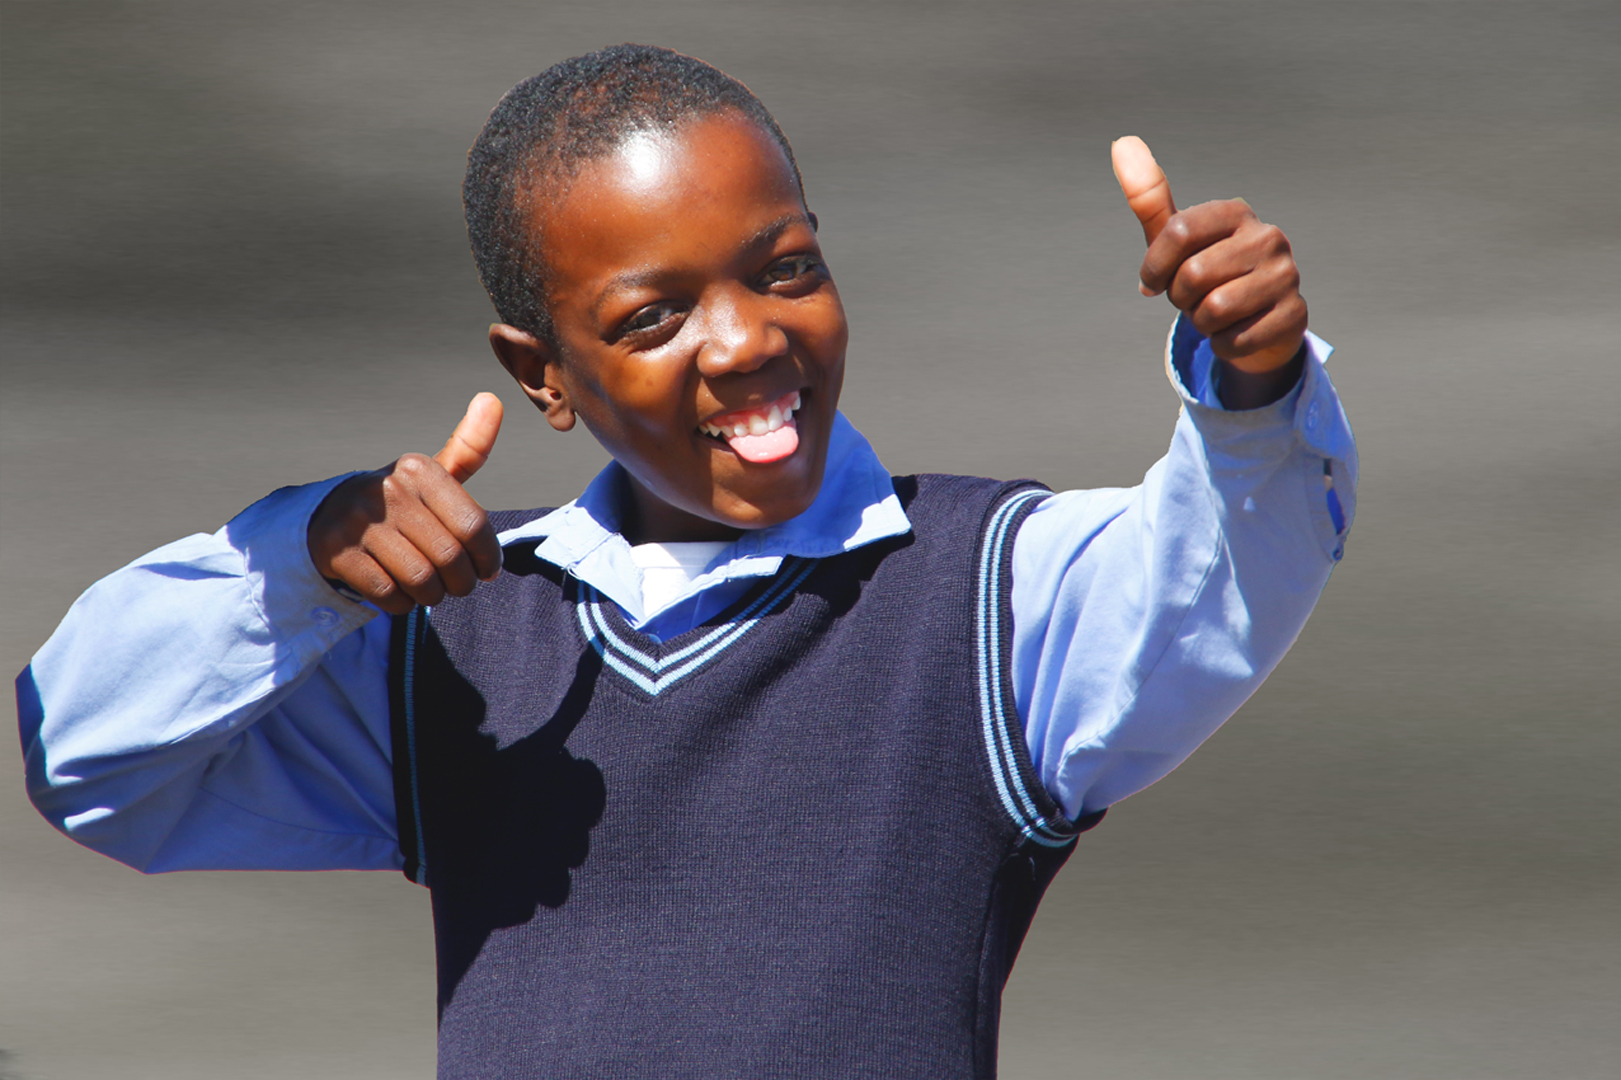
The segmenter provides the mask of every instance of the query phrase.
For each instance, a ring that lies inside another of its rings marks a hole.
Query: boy
[[[1116,171],[1149,241],[1142,286],[1179,307],[1167,364],[1186,405],[1170,453],[1134,491],[1069,492],[959,477],[892,478],[837,410],[848,330],[787,141],[752,93],[712,68],[669,51],[624,45],[560,64],[506,95],[472,149],[464,194],[476,262],[502,320],[489,331],[499,361],[559,431],[582,421],[615,459],[579,499],[560,510],[486,514],[461,486],[493,452],[502,410],[481,394],[440,454],[268,496],[213,535],[170,544],[90,589],[17,682],[31,793],[44,814],[75,838],[148,872],[190,868],[398,868],[432,889],[439,968],[441,1076],[990,1076],[1000,993],[1043,889],[1105,807],[1165,774],[1239,706],[1291,644],[1342,549],[1356,464],[1349,434],[1306,321],[1288,242],[1236,200],[1176,213],[1162,174],[1137,140],[1116,144]]]

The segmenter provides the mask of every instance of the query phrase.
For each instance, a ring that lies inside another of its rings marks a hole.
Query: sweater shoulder
[[[1010,497],[1024,490],[1051,491],[1038,481],[1026,479],[1007,481],[981,477],[949,474],[919,474],[894,477],[895,490],[905,512],[920,536],[963,531],[976,538],[982,535],[994,511]]]

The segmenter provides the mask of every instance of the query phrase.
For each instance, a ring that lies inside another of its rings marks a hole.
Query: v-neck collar
[[[608,666],[653,697],[717,660],[728,648],[743,639],[763,619],[785,606],[815,567],[817,561],[787,557],[779,575],[756,586],[721,615],[706,624],[661,642],[633,628],[614,604],[603,604],[601,594],[587,582],[579,584],[576,608],[582,634]]]

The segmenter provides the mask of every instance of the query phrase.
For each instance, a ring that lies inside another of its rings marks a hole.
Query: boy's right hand
[[[386,612],[402,615],[417,604],[434,605],[447,595],[464,596],[472,592],[478,581],[495,579],[501,568],[501,550],[485,510],[461,487],[485,463],[498,435],[503,413],[502,402],[491,393],[475,395],[464,417],[442,450],[432,457],[409,453],[381,469],[348,479],[332,490],[312,515],[306,536],[309,552],[317,571],[330,580],[339,581]]]

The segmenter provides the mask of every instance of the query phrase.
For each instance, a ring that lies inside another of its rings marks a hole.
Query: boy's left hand
[[[1177,212],[1166,178],[1141,139],[1130,135],[1112,144],[1114,170],[1149,244],[1140,272],[1141,290],[1146,297],[1166,292],[1172,304],[1187,315],[1228,369],[1222,381],[1222,399],[1229,408],[1252,408],[1283,396],[1299,377],[1299,360],[1307,323],[1307,306],[1299,291],[1299,274],[1288,239],[1278,227],[1261,222],[1247,203],[1240,199],[1208,202]]]

